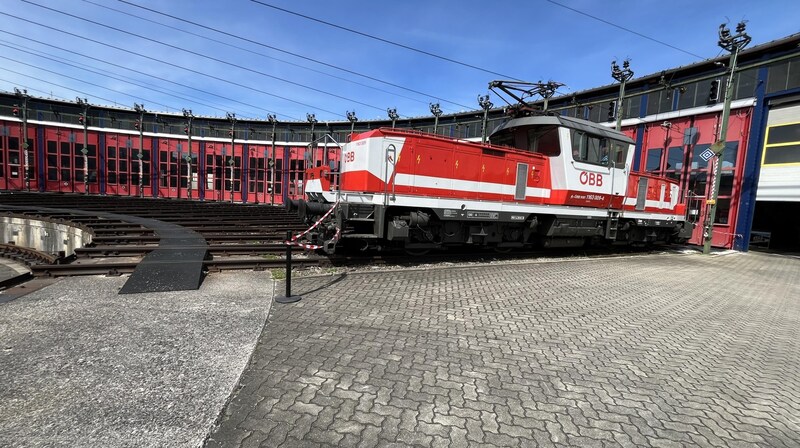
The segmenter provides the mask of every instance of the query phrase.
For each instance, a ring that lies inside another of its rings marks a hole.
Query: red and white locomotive
[[[537,115],[509,119],[492,133],[489,145],[401,129],[383,128],[358,134],[342,147],[339,173],[332,173],[329,167],[318,167],[306,172],[306,200],[299,203],[301,214],[320,224],[305,235],[311,244],[319,245],[330,254],[339,244],[362,248],[401,248],[413,253],[455,245],[489,246],[499,250],[528,246],[553,247],[577,247],[589,243],[635,243],[682,242],[691,236],[693,224],[686,219],[686,206],[680,200],[679,185],[669,179],[631,171],[635,143],[624,134],[592,122],[563,116]]]

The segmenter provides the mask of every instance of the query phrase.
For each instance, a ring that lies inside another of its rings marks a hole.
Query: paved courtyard
[[[273,446],[409,446],[433,447],[498,446],[800,446],[800,262],[797,258],[738,253],[725,255],[667,254],[636,257],[407,270],[294,279],[294,291],[305,298],[297,304],[272,306],[265,330],[231,400],[206,443],[206,447]]]

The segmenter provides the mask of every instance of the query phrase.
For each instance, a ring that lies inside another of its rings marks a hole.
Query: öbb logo
[[[580,183],[584,185],[597,186],[599,187],[603,185],[603,178],[602,174],[596,173],[592,173],[584,171],[580,173],[579,179]]]

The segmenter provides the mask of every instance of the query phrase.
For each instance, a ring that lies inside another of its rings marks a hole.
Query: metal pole
[[[83,155],[83,168],[84,194],[88,195],[89,191],[88,182],[88,109],[89,107],[87,99],[76,98],[78,104],[83,107],[83,111],[82,115],[83,119],[83,145],[81,152]]]
[[[319,121],[315,118],[315,114],[307,114],[307,119],[311,125],[310,130],[311,133],[310,138],[310,143],[308,147],[311,152],[310,156],[306,160],[310,161],[311,166],[307,166],[306,168],[310,168],[314,167],[316,156],[316,147],[315,128],[315,124]],[[303,173],[298,173],[299,178],[303,176]],[[301,181],[304,179],[300,179]]]
[[[710,254],[713,232],[713,226],[715,219],[721,174],[722,157],[724,152],[733,93],[733,84],[738,54],[750,41],[751,37],[745,33],[745,22],[740,22],[736,27],[737,34],[733,37],[725,24],[720,25],[719,32],[720,39],[717,45],[731,52],[729,63],[730,72],[726,84],[725,97],[722,114],[722,120],[717,141],[710,147],[715,154],[713,158],[714,162],[714,175],[711,190],[711,197],[707,202],[707,215],[705,219],[703,237],[704,237],[703,254]]]
[[[221,151],[222,158],[221,161],[221,171],[222,175],[221,184],[221,191],[219,192],[218,201],[224,201],[225,185],[225,177],[227,152],[226,148],[223,143]]]
[[[187,162],[187,187],[188,199],[191,200],[192,198],[192,182],[191,173],[192,133],[192,129],[193,115],[191,110],[183,109],[183,113],[187,120],[187,126],[186,130],[187,134],[187,145],[188,143],[187,154],[185,158]],[[178,191],[180,192],[180,185]],[[179,159],[177,163],[180,163]]]
[[[287,241],[286,248],[287,246],[286,257],[286,276],[285,289],[286,297],[291,297],[291,284],[292,262],[292,250],[291,245],[287,242],[291,241],[292,235],[292,231],[287,231]]]
[[[483,110],[482,127],[481,131],[482,135],[482,143],[485,144],[487,140],[488,134],[487,130],[488,120],[488,111],[494,106],[489,99],[489,95],[488,94],[482,97],[478,95],[478,101],[480,106]]]
[[[230,181],[231,185],[229,190],[230,198],[230,202],[233,203],[234,201],[234,163],[233,150],[232,153],[228,161],[230,171],[229,173]]]
[[[269,187],[268,186],[268,178],[267,174],[269,169],[269,150],[264,147],[263,154],[265,164],[264,169],[263,192],[263,203],[266,204],[266,199]]]
[[[137,155],[139,162],[139,176],[138,183],[139,197],[143,197],[143,131],[144,125],[143,120],[145,111],[144,106],[137,103],[135,103],[134,107],[136,111],[138,111],[140,115],[138,124],[139,130],[139,151]]]
[[[192,153],[188,152],[184,159],[187,164],[187,177],[188,195],[188,199],[191,200],[192,198],[191,188],[192,186],[192,168],[191,163],[192,157]]]
[[[291,230],[286,232],[286,253],[285,260],[286,258],[285,291],[285,295],[276,297],[275,302],[283,304],[298,302],[302,297],[298,295],[294,297],[291,293],[291,283],[292,261],[292,244],[291,246],[292,234]]]
[[[388,116],[391,120],[392,124],[392,128],[395,128],[397,118],[399,118],[399,116],[396,110],[396,108],[388,108],[387,111]]]
[[[355,111],[349,112],[351,111],[347,111],[346,114],[348,120],[351,124],[351,129],[350,131],[351,137],[354,132],[354,128],[356,121],[358,121]]]
[[[233,203],[234,201],[234,173],[233,169],[235,150],[235,131],[236,117],[235,113],[226,113],[226,117],[227,117],[231,124],[231,128],[229,132],[229,135],[231,139],[231,154],[228,163],[230,167],[230,176],[229,176],[231,185],[230,188],[230,202]],[[223,200],[224,198],[224,192],[223,194]],[[224,190],[224,183],[223,188]]]
[[[437,132],[439,118],[442,114],[439,103],[431,103],[430,106],[429,104],[431,113],[435,116],[435,120],[433,132],[435,135]]]
[[[626,81],[623,80],[620,85],[619,97],[617,101],[616,112],[616,122],[615,129],[620,132],[621,129],[621,123],[623,115],[622,113],[623,101],[625,90]]]
[[[29,97],[26,89],[21,90],[17,88],[14,88],[16,94],[22,101],[22,140],[23,156],[24,178],[24,182],[26,186],[26,190],[30,192],[30,160],[27,128],[28,114],[28,101]]]
[[[274,206],[275,200],[275,178],[276,150],[275,144],[276,136],[276,125],[277,123],[276,116],[275,114],[268,115],[268,119],[272,125],[271,142],[271,147],[272,153],[269,164],[270,166],[270,176],[271,184],[270,191],[271,197],[270,204]]]
[[[623,102],[625,91],[626,82],[633,77],[634,73],[630,68],[630,61],[626,59],[623,63],[622,70],[617,64],[616,60],[612,62],[612,77],[616,80],[620,82],[620,89],[619,96],[616,102],[616,124],[615,129],[620,132],[621,128],[621,123],[623,116]]]

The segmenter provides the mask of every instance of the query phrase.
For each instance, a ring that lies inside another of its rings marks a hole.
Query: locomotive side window
[[[540,153],[547,156],[558,156],[560,153],[560,146],[557,126],[550,126],[548,127],[533,127],[528,130],[528,149],[533,152]]]

